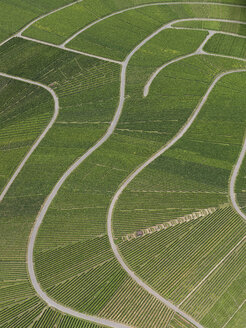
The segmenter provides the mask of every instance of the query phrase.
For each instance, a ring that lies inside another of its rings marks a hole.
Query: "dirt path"
[[[48,296],[41,288],[35,276],[33,258],[34,243],[40,226],[47,211],[52,201],[67,178],[78,166],[96,150],[111,136],[117,124],[121,114],[124,103],[125,95],[126,71],[127,66],[132,56],[146,43],[165,28],[169,28],[171,24],[167,24],[153,33],[138,45],[126,58],[124,62],[113,61],[107,58],[92,55],[70,49],[70,51],[104,60],[112,61],[122,65],[121,75],[120,96],[119,104],[114,117],[105,135],[92,147],[75,162],[63,175],[57,183],[43,205],[43,206],[37,217],[29,238],[28,249],[28,269],[31,281],[35,290],[42,299],[50,306],[62,312],[82,319],[87,320],[110,327],[121,328],[130,327],[119,323],[78,312],[57,303]],[[131,181],[147,166],[179,140],[189,128],[193,122],[206,101],[210,93],[218,81],[225,75],[238,72],[244,72],[245,70],[235,70],[221,74],[216,78],[209,88],[203,99],[194,112],[186,124],[172,140],[130,175],[116,193],[111,203],[108,215],[107,225],[108,229],[108,234],[111,246],[117,259],[127,273],[142,287],[162,302],[191,322],[198,328],[203,327],[193,319],[170,302],[162,297],[147,285],[128,268],[119,254],[117,246],[114,244],[111,227],[113,210],[119,196]],[[0,44],[0,46],[7,42],[14,37],[22,37],[39,43],[57,47],[64,50],[69,50],[64,46],[78,35],[90,27],[107,18],[125,11],[152,5],[166,5],[191,4],[190,2],[162,3],[148,4],[126,9],[103,18],[87,26],[75,34],[59,46],[25,37],[21,34],[33,24],[39,20],[49,15],[83,0],[80,0],[55,10],[36,19],[23,28],[22,30]],[[55,114],[46,129],[50,129],[56,118],[58,113],[59,107],[58,99],[53,91],[40,83],[16,77],[1,73],[0,75],[33,84],[46,88],[53,96],[56,105]],[[246,140],[231,179],[231,184],[234,188],[235,180],[246,151]],[[218,3],[192,2],[192,4],[204,4],[246,8],[244,6]],[[11,179],[13,183],[18,173]],[[23,160],[23,164],[19,171],[24,166],[25,162]]]
[[[55,122],[59,112],[59,101],[57,96],[55,92],[49,87],[41,83],[37,82],[27,79],[18,77],[0,72],[0,76],[11,79],[38,86],[43,88],[49,92],[52,96],[54,101],[54,113],[50,121],[46,127],[45,129],[32,146],[24,158],[21,162],[8,182],[0,195],[0,202],[2,201],[9,189],[20,172],[32,154],[46,135]]]

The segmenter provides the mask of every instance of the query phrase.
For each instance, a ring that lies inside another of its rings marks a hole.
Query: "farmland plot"
[[[0,186],[0,192],[13,173],[17,166],[21,161],[35,140],[41,133],[49,122],[53,112],[53,99],[46,91],[39,87],[24,83],[0,77],[1,108],[0,119],[0,129],[1,133],[0,140],[0,155],[1,159]]]
[[[22,0],[21,2],[17,0],[1,0],[0,9],[0,42],[9,37],[18,30],[25,25],[35,18],[50,11],[62,6],[72,3],[72,0],[55,0],[51,1],[43,0],[33,2],[29,0]]]
[[[177,19],[195,17],[234,19],[245,18],[242,8],[234,8],[233,13],[230,7],[202,4],[180,4],[176,5],[153,6],[135,9],[129,11],[107,19],[98,25],[87,30],[69,43],[69,47],[85,51],[93,50],[98,52],[102,55],[114,55],[120,58],[127,54],[126,49],[130,51],[133,46],[139,42],[150,33],[167,22]],[[155,3],[156,1],[148,1],[144,0],[134,1],[132,0],[115,2],[108,0],[102,2],[98,0],[91,1],[85,0],[80,3],[55,13],[39,21],[31,26],[23,35],[57,44],[61,44],[68,38],[79,30],[100,18],[104,17],[118,11],[140,5]],[[216,1],[218,2],[243,4],[241,0],[228,0],[226,1]],[[117,44],[117,40],[124,37],[125,45]],[[157,3],[164,3],[169,1],[160,1]]]
[[[216,76],[228,70],[245,69],[245,62],[199,55],[169,66],[154,80],[147,98],[143,98],[143,89],[150,75],[160,66],[172,59],[195,51],[208,34],[204,31],[165,30],[145,45],[133,57],[127,69],[127,81],[124,109],[119,122],[111,138],[68,178],[52,203],[39,231],[34,250],[35,272],[43,290],[52,298],[68,307],[79,311],[137,327],[194,328],[191,324],[168,308],[134,282],[117,262],[106,234],[106,220],[109,203],[122,181],[137,167],[173,137],[185,123]],[[235,294],[244,281],[245,224],[228,204],[227,185],[231,169],[239,153],[244,133],[245,119],[244,73],[224,77],[214,89],[197,120],[182,140],[137,177],[121,197],[116,209],[113,222],[115,240],[126,260],[136,273],[159,292],[193,316],[207,327],[229,325],[235,322],[240,327],[244,296]],[[2,71],[42,82],[52,87],[60,98],[60,113],[56,123],[16,180],[0,207],[3,254],[0,291],[4,300],[0,305],[0,324],[9,327],[97,327],[96,325],[66,316],[46,306],[35,296],[26,272],[26,248],[32,224],[41,206],[57,180],[70,164],[96,142],[106,132],[118,103],[120,65],[73,54],[67,51],[14,38],[0,49]],[[175,17],[194,17],[245,18],[244,9],[203,5],[180,5],[165,10],[159,6],[147,7],[111,18],[99,24],[72,41],[76,48],[122,60],[134,46],[159,26]],[[96,19],[132,2],[84,1],[39,21],[26,32],[30,36],[59,43],[83,26]],[[122,242],[125,233],[158,223],[168,222],[180,215],[190,218],[160,231]],[[223,304],[232,300],[236,302],[224,314]],[[217,52],[232,53],[222,44]],[[59,17],[64,19],[62,24],[54,24]],[[194,217],[194,210],[205,214]],[[115,34],[106,33],[114,28]],[[235,98],[238,110],[235,114]]]
[[[212,53],[221,54],[231,56],[233,56],[246,59],[246,43],[244,38],[237,37],[228,35],[217,34],[212,37],[208,42],[205,47],[204,50]]]

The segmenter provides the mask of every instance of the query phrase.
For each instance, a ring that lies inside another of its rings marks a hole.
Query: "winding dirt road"
[[[130,327],[119,323],[88,315],[78,312],[57,303],[48,296],[41,288],[35,276],[33,258],[34,243],[40,226],[47,211],[52,201],[67,178],[78,166],[96,150],[111,136],[117,124],[121,114],[124,103],[125,95],[126,72],[127,66],[132,56],[146,43],[152,38],[163,30],[170,27],[170,23],[158,29],[144,40],[130,53],[122,63],[114,61],[122,65],[121,75],[120,96],[119,104],[112,122],[104,136],[92,147],[75,162],[63,175],[57,183],[43,205],[38,215],[30,235],[28,246],[28,270],[32,284],[37,293],[47,304],[64,313],[110,327],[121,328]],[[146,167],[178,141],[190,127],[205,103],[209,95],[219,80],[229,74],[246,71],[246,70],[234,70],[220,74],[210,86],[203,98],[187,122],[174,138],[149,159],[133,172],[123,183],[114,196],[109,208],[107,220],[107,227],[110,243],[113,251],[117,259],[126,272],[141,286],[164,304],[183,316],[197,327],[202,328],[202,326],[192,318],[170,302],[161,296],[150,287],[143,282],[134,272],[130,270],[123,260],[113,239],[112,230],[112,217],[115,205],[120,195],[130,182]],[[23,32],[34,23],[50,14],[82,1],[81,0],[76,2],[55,10],[36,19],[10,38],[4,41],[1,45],[5,43],[15,36],[26,38],[39,43],[57,47],[66,50],[65,45],[78,35],[90,27],[105,19],[126,11],[152,5],[204,4],[237,7],[245,8],[245,6],[217,3],[193,2],[159,3],[142,5],[120,11],[107,16],[87,26],[75,34],[59,46],[21,36]],[[24,82],[34,84],[43,87],[51,93],[55,102],[55,112],[51,121],[37,141],[28,154],[19,167],[19,171],[13,176],[9,182],[10,184],[1,199],[2,199],[20,171],[54,122],[58,114],[59,108],[59,104],[58,99],[53,90],[48,87],[36,82],[2,73],[0,75],[18,80]],[[240,210],[237,205],[234,189],[236,178],[246,152],[246,139],[230,181],[230,194],[232,201],[234,207],[240,215],[246,219],[246,217]],[[93,56],[100,59],[113,61],[109,59],[84,53],[69,49],[69,51],[80,53],[84,55]],[[178,58],[171,63],[181,60]]]

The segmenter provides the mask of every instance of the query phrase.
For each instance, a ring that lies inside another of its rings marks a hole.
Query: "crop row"
[[[108,303],[99,313],[100,316],[108,317],[116,321],[122,321],[134,326],[135,327],[144,327],[142,328],[151,327],[155,328],[158,327],[167,327],[170,320],[172,318],[173,312],[162,304],[162,303],[145,291],[134,282],[128,278],[115,295],[111,299]],[[132,306],[135,309],[132,312]]]
[[[21,1],[16,1],[12,3],[7,0],[2,0],[0,7],[0,42],[4,41],[7,38],[18,31],[22,27],[38,16],[60,7],[72,1],[68,0],[55,0],[51,2],[45,0],[41,0],[37,3],[38,2],[31,2],[27,0]]]

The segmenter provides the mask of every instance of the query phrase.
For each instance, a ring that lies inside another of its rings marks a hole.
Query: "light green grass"
[[[220,31],[238,34],[246,36],[246,25],[226,22],[206,21],[185,21],[187,22],[182,22],[174,24],[173,26],[198,29],[202,29]]]
[[[228,35],[216,34],[211,38],[205,46],[204,49],[205,51],[213,53],[237,57],[246,59],[246,39],[244,38],[236,37]]]

